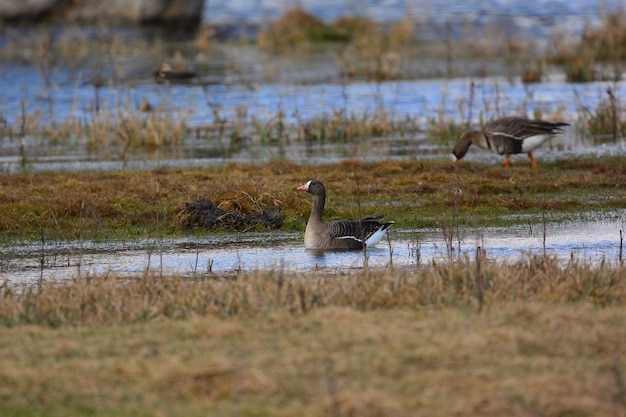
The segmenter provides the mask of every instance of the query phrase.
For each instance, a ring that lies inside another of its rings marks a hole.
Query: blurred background
[[[46,0],[18,3],[0,0],[0,172],[95,167],[109,169],[220,164],[230,161],[261,161],[279,158],[308,163],[356,157],[366,159],[420,157],[446,157],[461,131],[492,118],[513,114],[564,121],[574,125],[566,137],[550,145],[549,158],[562,155],[554,152],[620,152],[626,125],[622,73],[626,56],[626,14],[623,1],[415,1],[288,1],[116,0],[111,2]],[[479,152],[469,158],[484,158]]]

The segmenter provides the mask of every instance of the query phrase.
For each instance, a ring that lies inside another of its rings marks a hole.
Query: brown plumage
[[[452,153],[455,160],[463,158],[472,144],[504,156],[504,166],[510,167],[510,154],[527,153],[533,168],[537,168],[532,152],[550,138],[562,132],[561,128],[569,125],[568,123],[543,121],[517,117],[506,117],[489,122],[480,130],[472,130],[464,133],[454,148]]]
[[[326,193],[325,186],[320,181],[312,180],[296,189],[308,192],[315,197],[305,232],[304,239],[305,248],[315,250],[361,250],[364,246],[373,247],[380,241],[386,231],[394,222],[381,223],[383,215],[366,217],[359,220],[340,220],[327,223],[323,221],[323,212],[325,204]]]

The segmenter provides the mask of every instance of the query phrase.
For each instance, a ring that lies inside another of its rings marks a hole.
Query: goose
[[[561,122],[553,122],[516,117],[505,117],[487,123],[481,130],[472,130],[465,132],[455,146],[452,152],[454,161],[463,158],[472,144],[504,156],[504,167],[510,167],[510,160],[509,156],[513,154],[527,153],[533,169],[538,167],[533,155],[532,151],[540,146],[552,136],[562,133],[561,128],[570,124]]]
[[[311,180],[296,189],[300,191],[305,191],[315,196],[303,239],[306,250],[360,250],[374,246],[379,243],[388,228],[392,226],[394,222],[381,223],[384,215],[371,216],[358,220],[341,220],[330,222],[324,222],[322,217],[326,198],[326,189],[322,182],[315,180]]]

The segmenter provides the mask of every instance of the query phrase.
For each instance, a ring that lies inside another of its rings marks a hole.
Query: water
[[[252,143],[236,147],[193,136],[185,138],[183,143],[151,150],[142,148],[122,154],[115,149],[90,148],[86,138],[74,138],[51,143],[48,137],[0,138],[0,174],[28,171],[196,168],[232,162],[263,162],[278,158],[309,164],[333,162],[356,157],[361,159],[448,158],[449,148],[430,145],[422,133],[428,121],[443,113],[447,119],[463,121],[515,113],[561,113],[566,121],[575,121],[578,114],[607,99],[606,90],[610,86],[618,98],[626,94],[626,82],[575,84],[567,83],[563,74],[555,70],[541,84],[523,85],[517,77],[469,77],[466,68],[463,76],[447,79],[421,76],[440,63],[420,60],[408,64],[416,76],[406,80],[377,83],[359,80],[344,83],[334,58],[315,56],[290,61],[269,59],[248,47],[221,46],[215,57],[196,56],[189,64],[203,69],[191,84],[155,84],[151,72],[170,57],[123,57],[118,61],[103,57],[74,70],[57,64],[50,67],[49,84],[35,64],[5,63],[0,67],[0,127],[19,127],[22,109],[38,125],[61,124],[72,117],[85,123],[100,118],[121,118],[134,114],[144,99],[154,106],[158,117],[170,117],[194,128],[213,124],[217,115],[230,121],[267,123],[281,112],[289,125],[338,113],[360,116],[382,110],[392,118],[415,120],[421,130],[391,137],[367,139],[353,143],[281,144]],[[308,274],[315,271],[342,272],[363,267],[362,253],[334,253],[316,254],[303,250],[300,234],[275,233],[264,235],[209,236],[172,240],[149,239],[137,242],[85,243],[50,242],[43,248],[34,243],[0,248],[0,278],[13,283],[33,283],[39,280],[56,281],[102,274],[135,276],[148,270],[166,275],[227,274],[272,268]],[[345,14],[361,14],[385,23],[408,15],[417,22],[421,37],[442,38],[447,32],[455,38],[464,24],[479,30],[491,26],[505,27],[507,35],[527,37],[545,43],[556,30],[578,37],[585,24],[595,25],[603,13],[623,5],[622,0],[605,0],[599,3],[580,0],[528,1],[517,0],[423,1],[390,0],[338,1],[319,0],[279,1],[207,1],[202,20],[218,26],[219,37],[239,36],[241,26],[254,27],[280,15],[286,8],[298,4],[329,22]],[[549,227],[545,251],[565,259],[573,255],[594,262],[617,260],[621,224],[593,222]],[[368,264],[373,267],[416,268],[447,256],[448,249],[439,231],[391,231],[391,250],[383,245],[368,252]],[[454,242],[454,249],[472,257],[478,245],[486,248],[489,260],[509,259],[543,251],[543,234],[528,228],[465,230],[460,243]],[[537,159],[570,158],[589,152],[599,155],[624,153],[623,143],[593,147],[580,141],[574,126],[553,144],[563,145],[564,151],[543,148],[536,152]],[[500,156],[472,150],[465,159],[501,163]],[[95,93],[91,79],[102,75],[107,82]],[[469,94],[474,84],[474,102],[470,109]],[[7,45],[6,31],[0,38],[0,45]],[[136,35],[120,30],[129,41]],[[460,66],[476,63],[455,63]]]
[[[153,104],[167,107],[167,103],[185,103],[184,108],[172,107],[168,114],[184,119],[188,126],[201,126],[213,123],[215,114],[211,103],[219,103],[221,117],[233,120],[243,105],[247,110],[247,122],[256,119],[264,123],[282,111],[286,123],[297,124],[301,120],[331,116],[336,110],[355,115],[373,114],[382,107],[393,119],[412,118],[423,129],[429,119],[434,119],[441,111],[452,119],[465,120],[471,111],[467,104],[472,79],[402,81],[379,84],[356,82],[344,86],[332,83],[324,83],[306,86],[291,84],[262,85],[250,90],[241,85],[223,86],[140,85],[106,87],[100,92],[101,106],[116,115],[120,95],[136,105],[147,98]],[[236,147],[204,139],[189,137],[180,144],[167,146],[148,152],[144,149],[122,155],[113,148],[107,150],[93,149],[80,140],[51,144],[47,138],[27,137],[22,141],[16,139],[0,141],[0,172],[19,172],[24,168],[23,159],[24,154],[30,171],[95,169],[99,170],[198,167],[235,162],[263,162],[278,158],[285,158],[298,163],[310,163],[335,161],[350,157],[358,157],[364,160],[407,157],[447,157],[449,148],[434,149],[419,132],[408,132],[403,136],[390,137],[369,142],[365,140],[355,144],[314,144],[307,147],[297,141],[287,144],[261,144],[256,137],[249,146]],[[547,115],[561,111],[567,121],[576,121],[576,115],[585,108],[594,108],[600,100],[606,100],[606,89],[610,86],[618,96],[626,96],[626,82],[575,84],[565,83],[562,77],[554,76],[548,81],[530,86],[497,79],[486,79],[475,84],[476,103],[498,102],[485,117],[509,114],[532,114],[537,108]],[[93,99],[91,87],[76,85],[54,91],[54,117],[60,119],[70,116],[83,120],[94,116],[89,106]],[[8,120],[19,120],[19,107],[14,105],[27,97],[36,97],[28,100],[29,111],[36,109],[47,115],[46,106],[36,99],[37,82],[27,77],[31,82],[21,88],[5,88],[6,95],[0,95],[0,113]],[[589,150],[587,143],[581,143],[573,127],[561,138],[554,139],[553,144],[571,152],[622,153],[621,146],[605,149]],[[537,152],[538,157],[571,157],[571,154],[560,154],[542,149]],[[486,153],[470,152],[469,159]],[[478,105],[473,110],[473,117],[479,117]],[[498,161],[492,154],[489,160]]]
[[[570,33],[578,33],[586,24],[596,24],[600,16],[608,10],[614,10],[624,5],[621,0],[588,1],[584,0],[541,0],[532,2],[521,0],[497,0],[493,1],[479,0],[454,1],[414,0],[387,0],[383,1],[367,0],[346,0],[342,1],[330,0],[254,0],[208,0],[205,5],[202,21],[218,25],[248,24],[255,25],[280,17],[286,9],[300,6],[327,22],[331,22],[342,16],[364,16],[382,23],[399,20],[407,16],[416,22],[421,29],[422,35],[440,36],[446,25],[458,26],[467,25],[482,27],[489,25],[506,25],[513,34],[544,38],[550,35],[555,28]]]
[[[195,237],[173,240],[146,239],[142,241],[122,243],[118,242],[102,244],[90,242],[50,243],[43,247],[36,245],[14,246],[2,249],[2,261],[0,269],[0,280],[8,280],[9,284],[34,284],[40,280],[60,282],[80,277],[111,275],[123,277],[137,277],[148,271],[158,275],[209,276],[248,273],[261,270],[278,270],[286,272],[306,274],[322,272],[339,274],[363,268],[364,260],[362,252],[333,252],[317,253],[304,250],[301,233],[277,233]],[[595,264],[602,262],[617,262],[619,258],[620,229],[624,230],[624,221],[612,222],[580,222],[547,226],[545,246],[546,253],[567,261],[572,257]],[[375,248],[368,250],[367,257],[369,267],[417,269],[436,261],[448,259],[449,248],[439,230],[392,230],[389,244],[384,240]],[[514,260],[529,254],[543,254],[543,228],[526,226],[511,228],[462,229],[460,242],[455,238],[452,243],[453,256],[458,256],[458,249],[472,260],[478,246],[486,249],[488,261]]]
[[[251,127],[241,133],[253,135],[250,146],[232,147],[228,144],[190,135],[182,143],[153,150],[122,151],[120,144],[93,148],[86,137],[63,139],[51,143],[51,139],[27,135],[22,139],[3,137],[0,141],[0,172],[67,170],[102,170],[198,167],[236,162],[261,162],[284,158],[300,163],[318,163],[357,157],[362,159],[447,157],[450,147],[436,149],[427,143],[424,133],[429,121],[443,114],[447,120],[466,121],[512,114],[534,114],[537,110],[549,116],[558,113],[572,123],[587,109],[594,109],[601,100],[607,100],[606,90],[610,87],[618,98],[626,95],[626,82],[574,84],[567,83],[562,73],[553,71],[543,83],[524,86],[517,77],[468,77],[466,66],[478,64],[465,62],[453,64],[465,76],[448,79],[419,77],[420,68],[437,64],[423,59],[405,63],[416,75],[413,79],[378,83],[359,80],[342,82],[336,57],[317,55],[295,59],[275,59],[262,55],[253,47],[222,45],[209,57],[199,54],[188,63],[200,70],[194,82],[183,84],[155,84],[151,72],[172,57],[103,57],[85,62],[83,67],[71,69],[59,64],[49,66],[49,84],[36,64],[4,63],[0,69],[0,127],[11,126],[17,132],[21,123],[22,105],[34,125],[61,125],[71,119],[85,123],[129,117],[144,117],[136,110],[145,99],[156,109],[155,117],[168,117],[194,129],[215,124],[216,116],[244,126],[268,123],[281,113],[285,123],[292,126],[338,113],[360,117],[382,111],[395,120],[413,119],[419,130],[394,137],[362,140],[355,144],[318,144],[306,147],[299,143],[274,145],[262,142]],[[422,36],[429,35],[441,39],[441,25],[467,23],[479,29],[492,24],[503,25],[514,34],[544,41],[554,31],[566,28],[578,37],[584,24],[596,24],[605,11],[617,9],[624,2],[617,0],[606,0],[601,3],[565,0],[530,2],[515,0],[448,2],[392,0],[383,1],[248,1],[206,1],[203,21],[218,25],[258,24],[279,16],[285,9],[299,5],[329,22],[345,14],[362,14],[384,23],[408,15],[418,23]],[[571,157],[587,150],[588,144],[580,142],[575,129],[570,129],[559,144],[572,152],[561,156]],[[608,149],[592,149],[594,153],[623,153],[621,146]],[[106,81],[96,94],[91,79],[101,77]],[[138,40],[126,29],[119,32],[131,43]],[[0,45],[16,33],[8,31],[0,35]],[[471,152],[467,159],[481,158],[483,154]],[[474,101],[468,101],[474,84]],[[546,152],[546,157],[553,157],[554,152]],[[25,31],[24,38],[34,34]]]

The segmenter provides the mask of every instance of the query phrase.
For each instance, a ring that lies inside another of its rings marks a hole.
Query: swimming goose
[[[510,168],[510,154],[527,153],[533,168],[538,166],[534,159],[532,151],[540,146],[552,136],[562,133],[561,128],[570,124],[561,122],[552,122],[515,117],[505,117],[487,123],[480,131],[472,130],[464,133],[454,148],[452,154],[455,161],[463,158],[472,144],[504,156],[504,165]]]
[[[325,203],[326,193],[325,187],[321,181],[311,180],[301,186],[297,187],[297,190],[309,192],[315,197],[307,224],[304,237],[305,248],[311,250],[360,250],[364,247],[373,247],[381,240],[387,230],[394,222],[381,223],[383,215],[366,217],[360,220],[341,220],[325,223],[322,218]]]

